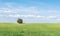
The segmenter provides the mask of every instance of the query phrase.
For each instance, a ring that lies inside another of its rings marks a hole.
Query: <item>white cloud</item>
[[[13,12],[12,9],[4,8],[0,8],[0,12],[3,13],[12,13]]]
[[[60,10],[48,10],[49,13],[56,13],[60,12]]]
[[[46,18],[46,16],[42,16],[39,15],[35,17],[39,18]]]
[[[19,12],[23,13],[27,12],[28,13],[37,14],[41,12],[40,10],[39,10],[35,7],[30,7],[26,8],[22,7],[24,8],[18,7],[20,8],[15,8],[11,7],[11,9],[9,8],[3,8],[5,9],[1,8],[0,7],[0,12],[3,13],[19,13]]]
[[[60,20],[60,19],[56,19],[56,20]]]
[[[58,12],[55,10],[48,10],[48,12]]]
[[[37,8],[39,7],[33,7],[35,6],[30,7],[26,7],[22,6],[12,3],[7,3],[5,4],[9,7],[0,8],[0,12],[2,13],[6,13],[10,14],[6,16],[11,17],[20,17],[31,18],[29,17],[33,18],[37,18],[38,20],[38,18],[45,19],[56,19],[58,17],[56,16],[40,16],[39,12],[40,14],[42,11],[42,13],[47,11],[45,10],[41,10]],[[58,12],[55,10],[48,10],[48,12]],[[31,13],[33,14],[28,15],[24,12]],[[25,13],[25,15],[21,14],[20,16],[19,12],[24,13]],[[11,14],[8,13],[17,13],[15,15]],[[15,6],[14,7],[14,5],[15,5]],[[37,14],[39,15],[36,15]],[[3,14],[3,16],[4,16],[4,15]]]
[[[33,15],[22,15],[16,14],[18,15],[9,15],[9,17],[26,17],[24,18],[32,17],[33,18],[37,16]]]
[[[38,8],[33,6],[31,7],[26,7],[19,5],[15,3],[6,3],[4,4],[8,7],[1,8],[0,11],[3,13],[16,13],[23,12],[21,13],[27,12],[28,13],[37,14],[41,12],[42,11],[38,10]]]
[[[50,19],[54,19],[58,16],[48,16],[46,17]]]
[[[11,10],[6,10],[3,12],[10,13],[14,11]]]

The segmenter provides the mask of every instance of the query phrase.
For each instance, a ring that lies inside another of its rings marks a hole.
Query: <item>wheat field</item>
[[[60,36],[60,23],[32,23],[22,24],[10,23],[0,23],[0,36]]]

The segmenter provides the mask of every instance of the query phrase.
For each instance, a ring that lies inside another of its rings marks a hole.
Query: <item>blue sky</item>
[[[60,22],[60,0],[0,0],[0,22],[17,22],[15,21],[19,18],[22,18],[25,24],[26,23],[36,23],[40,22],[38,23],[43,22]]]

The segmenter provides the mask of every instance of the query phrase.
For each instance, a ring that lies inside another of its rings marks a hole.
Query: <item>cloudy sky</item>
[[[17,22],[15,21],[19,18],[22,18],[24,22],[25,23],[31,22],[30,23],[34,22],[32,23],[37,22],[60,22],[60,0],[0,0],[0,22]]]

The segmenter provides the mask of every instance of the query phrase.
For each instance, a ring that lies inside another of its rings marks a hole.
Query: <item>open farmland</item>
[[[9,23],[0,23],[0,36],[60,36],[60,23],[35,23],[25,24],[21,24]]]

